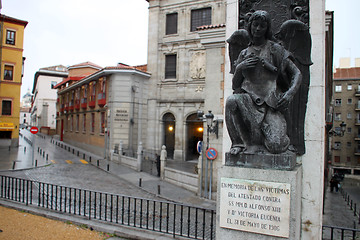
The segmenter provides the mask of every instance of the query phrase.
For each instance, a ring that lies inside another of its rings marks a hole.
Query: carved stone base
[[[262,153],[240,153],[236,155],[233,155],[228,152],[225,155],[225,166],[231,166],[251,168],[271,169],[286,170],[293,170],[296,165],[296,154],[292,152],[288,151],[280,154]]]

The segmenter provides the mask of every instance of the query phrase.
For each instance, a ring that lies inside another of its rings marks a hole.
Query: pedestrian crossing
[[[64,160],[66,163],[70,165],[76,163],[76,160],[75,162],[72,160]],[[89,162],[83,159],[79,159],[79,162],[85,165],[89,164],[87,163]],[[56,160],[51,160],[52,164],[58,164],[62,162],[63,161],[59,160],[54,161]]]

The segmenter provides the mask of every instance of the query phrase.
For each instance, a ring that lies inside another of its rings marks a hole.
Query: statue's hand
[[[252,57],[250,57],[245,59],[236,66],[236,71],[252,68],[256,67],[256,66],[260,59],[258,58],[260,57],[254,56]]]
[[[277,110],[281,110],[279,111],[285,110],[287,109],[289,104],[293,97],[289,92],[287,92],[283,94],[277,104]]]

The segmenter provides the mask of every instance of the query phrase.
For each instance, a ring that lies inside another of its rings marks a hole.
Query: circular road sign
[[[206,152],[206,156],[209,160],[213,160],[216,159],[218,153],[216,149],[212,148],[209,148]]]
[[[202,141],[198,141],[197,146],[196,148],[198,153],[200,154],[202,152],[203,142]]]
[[[30,131],[32,134],[37,134],[38,132],[38,128],[36,127],[32,127],[31,126]]]

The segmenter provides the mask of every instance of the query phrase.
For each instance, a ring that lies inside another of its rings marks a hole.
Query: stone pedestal
[[[283,170],[259,169],[224,166],[219,169],[218,181],[216,239],[249,239],[253,240],[272,239],[291,239],[296,240],[300,239],[301,225],[301,217],[302,165],[296,165],[294,169],[290,171]]]

